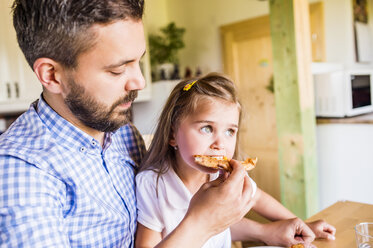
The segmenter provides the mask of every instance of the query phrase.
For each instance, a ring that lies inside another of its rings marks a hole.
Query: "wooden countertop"
[[[336,227],[336,239],[333,241],[319,240],[315,240],[312,244],[319,248],[349,248],[356,247],[355,233],[354,228],[356,224],[363,222],[373,222],[373,205],[355,202],[347,201],[340,201],[325,209],[313,216],[306,220],[308,222],[313,221],[319,219],[323,219],[332,225]]]
[[[331,118],[317,117],[317,124],[373,124],[373,113],[368,113],[370,114],[365,114],[357,116],[352,117],[338,118]]]
[[[356,202],[346,201],[339,201],[311,217],[306,220],[306,222],[311,222],[317,220],[322,219],[334,226],[336,229],[336,239],[332,241],[328,241],[324,239],[318,239],[311,243],[318,248],[351,248],[356,247],[355,231],[354,230],[355,225],[364,222],[373,222],[373,205]],[[265,245],[261,243],[251,242],[245,242],[242,246],[246,248],[251,247],[255,247],[259,245]]]

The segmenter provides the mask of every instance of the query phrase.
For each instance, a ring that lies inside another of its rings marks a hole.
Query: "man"
[[[128,111],[139,90],[143,89],[145,82],[140,70],[139,61],[145,52],[145,43],[142,20],[144,0],[16,0],[13,6],[15,27],[19,44],[28,62],[33,69],[43,87],[43,94],[0,138],[0,246],[13,247],[133,247],[136,228],[136,203],[134,177],[135,169],[145,151],[142,139],[136,129],[129,122]],[[205,184],[193,198],[187,215],[175,231],[160,243],[158,247],[199,247],[210,237],[238,221],[250,208],[251,187],[245,172],[238,163],[232,162],[233,172],[225,181],[219,180]],[[313,239],[312,233],[296,220],[291,222],[294,226],[287,225],[293,236],[295,228],[309,241]],[[259,237],[253,232],[253,239]]]

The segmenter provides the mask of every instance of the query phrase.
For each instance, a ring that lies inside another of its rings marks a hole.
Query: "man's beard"
[[[124,103],[133,102],[137,96],[137,90],[129,91],[127,95],[121,98],[114,102],[110,108],[101,103],[88,94],[86,92],[83,87],[77,84],[74,80],[70,79],[69,81],[70,91],[65,100],[64,100],[66,104],[72,113],[85,125],[93,129],[103,132],[112,132],[118,129],[129,122],[131,113],[130,109],[127,109],[120,112],[114,112],[117,106]]]

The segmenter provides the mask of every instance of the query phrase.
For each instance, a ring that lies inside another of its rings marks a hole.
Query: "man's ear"
[[[62,76],[63,70],[62,66],[57,62],[51,59],[47,58],[39,58],[34,62],[33,67],[34,71],[39,80],[43,86],[45,88],[50,92],[56,94],[60,94],[63,90],[63,86],[61,83]]]

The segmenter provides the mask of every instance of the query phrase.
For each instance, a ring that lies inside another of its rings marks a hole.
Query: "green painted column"
[[[276,108],[276,115],[278,138],[281,193],[281,200],[283,204],[300,218],[305,219],[318,211],[318,197],[316,140],[313,89],[311,70],[311,52],[308,4],[308,0],[270,0],[270,20],[273,54],[274,81]]]

